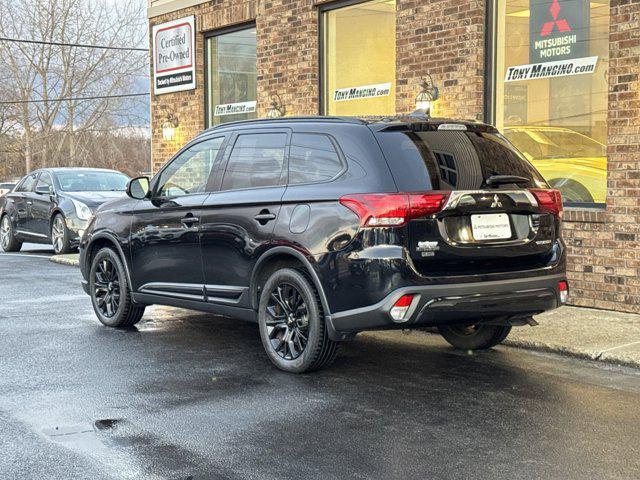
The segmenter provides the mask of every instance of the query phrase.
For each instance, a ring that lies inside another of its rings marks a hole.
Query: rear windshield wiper
[[[488,187],[492,187],[501,185],[512,184],[523,184],[528,185],[531,179],[524,177],[512,175],[492,175],[484,181]]]

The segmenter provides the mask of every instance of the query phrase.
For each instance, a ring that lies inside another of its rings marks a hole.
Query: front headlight
[[[81,220],[88,220],[92,217],[92,212],[89,207],[85,204],[81,202],[74,199],[71,199],[74,205],[76,211],[77,217]]]

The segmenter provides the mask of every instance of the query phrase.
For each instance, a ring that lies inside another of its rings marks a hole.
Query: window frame
[[[370,2],[371,0],[338,0],[330,3],[321,4],[317,6],[318,10],[318,30],[319,60],[318,71],[319,75],[318,82],[319,93],[318,98],[318,111],[321,116],[327,115],[325,86],[327,69],[325,64],[326,56],[325,34],[326,22],[325,17],[328,12],[356,5]],[[394,84],[397,83],[397,78],[394,78]],[[489,3],[496,0],[488,0]],[[397,10],[396,17],[397,19]]]
[[[334,136],[330,134],[322,132],[296,131],[293,131],[291,137],[289,148],[286,175],[286,185],[293,187],[331,183],[344,174],[347,170],[347,162],[343,152]],[[293,138],[295,134],[302,135],[314,135],[323,136],[329,139],[338,157],[341,167],[340,171],[330,179],[324,180],[300,183],[290,183],[290,171],[291,149]]]
[[[153,177],[150,183],[151,198],[160,198],[165,199],[178,198],[213,193],[215,190],[214,181],[215,175],[220,168],[223,162],[223,156],[229,140],[229,134],[220,132],[213,132],[205,137],[200,137],[190,142],[177,152]],[[213,167],[209,175],[204,192],[196,192],[178,196],[159,196],[158,191],[160,180],[164,171],[170,167],[181,155],[191,148],[199,144],[218,138],[224,138],[216,156]]]
[[[221,167],[222,173],[219,182],[215,191],[220,192],[226,192],[247,191],[272,188],[286,188],[288,179],[288,167],[292,133],[292,128],[281,128],[251,128],[234,130],[231,134],[225,149],[224,157],[221,162]],[[243,135],[262,134],[275,134],[280,134],[285,133],[287,136],[285,146],[285,150],[282,169],[280,175],[279,185],[264,186],[258,187],[249,187],[234,189],[223,190],[222,187],[227,170],[231,154],[235,147],[238,138]]]
[[[485,77],[483,92],[483,122],[491,125],[495,125],[496,119],[496,106],[498,101],[496,91],[497,81],[497,52],[498,46],[497,42],[498,24],[498,20],[497,16],[499,11],[498,2],[508,0],[487,0],[485,12],[484,65]],[[606,204],[591,202],[567,202],[563,201],[563,207],[575,210],[589,210],[606,211]],[[517,147],[508,142],[514,149],[524,156]],[[607,157],[607,168],[608,166],[608,155]],[[607,193],[606,198],[610,197]]]
[[[204,32],[202,33],[203,40],[204,60],[203,64],[204,68],[204,92],[205,96],[204,121],[205,128],[210,128],[214,126],[209,124],[209,117],[210,109],[209,105],[210,101],[209,88],[209,45],[208,39],[245,30],[256,29],[256,21],[251,21]]]

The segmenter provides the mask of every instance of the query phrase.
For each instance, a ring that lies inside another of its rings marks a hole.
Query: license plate
[[[512,233],[509,218],[507,214],[502,213],[500,214],[479,214],[471,216],[472,231],[474,239],[479,241],[488,240],[493,240],[508,239],[512,237]]]

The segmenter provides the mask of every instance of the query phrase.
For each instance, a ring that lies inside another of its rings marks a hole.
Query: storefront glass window
[[[496,90],[496,125],[534,165],[551,185],[561,190],[566,204],[588,206],[604,206],[606,194],[606,144],[609,7],[609,0],[499,0],[497,13]]]
[[[324,113],[331,115],[388,115],[395,114],[396,9],[396,0],[374,0],[346,7],[330,10],[323,13],[324,60],[324,89],[323,93]]]
[[[256,117],[257,82],[256,29],[252,28],[209,37],[206,41],[207,69],[207,121],[209,126],[231,121],[250,119]]]

